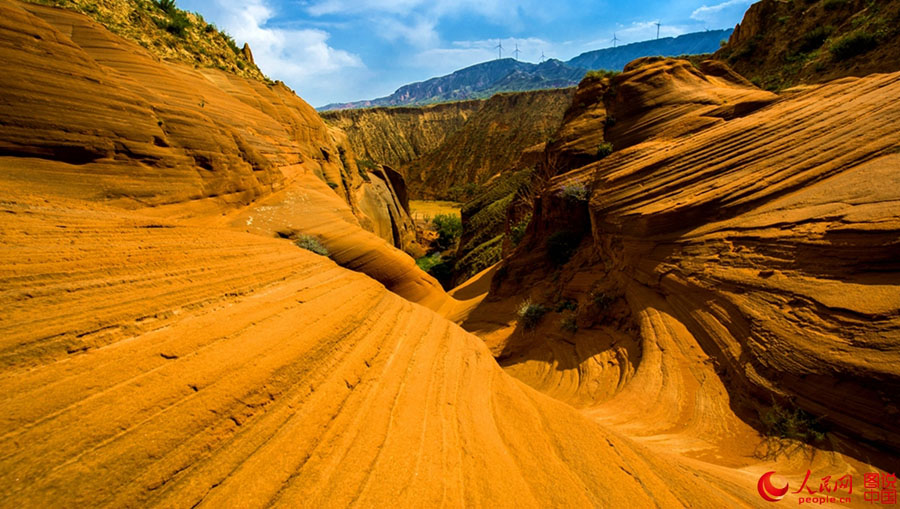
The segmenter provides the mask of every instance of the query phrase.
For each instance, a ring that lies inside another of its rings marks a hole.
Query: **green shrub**
[[[337,189],[339,186],[340,185],[332,181],[328,181],[327,184],[331,189]]]
[[[819,424],[820,418],[816,418],[799,408],[788,409],[775,404],[762,415],[761,419],[767,435],[781,438],[798,440],[806,442],[820,442],[825,439],[825,433]]]
[[[533,304],[529,298],[520,305],[517,312],[518,318],[518,322],[526,331],[534,329],[539,323],[547,311],[547,308],[539,304]]]
[[[567,184],[562,187],[559,193],[561,197],[569,201],[577,203],[583,203],[588,201],[590,197],[590,192],[586,185],[580,182],[569,184]]]
[[[552,263],[557,266],[561,266],[568,262],[581,240],[581,235],[571,231],[560,231],[554,233],[548,238],[547,245],[547,256]]]
[[[168,14],[169,13],[176,8],[175,0],[152,0],[153,5],[160,9]]]
[[[849,4],[849,0],[824,0],[823,6],[826,11],[831,11],[838,10],[843,8]]]
[[[566,299],[559,301],[554,309],[555,311],[559,313],[567,310],[571,311],[575,311],[577,308],[577,302]]]
[[[601,291],[596,290],[592,291],[590,296],[592,301],[597,308],[601,311],[603,311],[609,308],[615,300],[613,297]]]
[[[470,182],[465,184],[452,186],[448,191],[448,198],[453,201],[462,202],[466,202],[476,194],[479,190],[479,185]]]
[[[608,115],[604,118],[604,125],[607,127],[611,127],[615,125],[616,123],[616,119],[614,116]]]
[[[192,25],[184,11],[177,9],[174,0],[153,0],[154,5],[166,14],[166,20],[156,20],[157,26],[164,29],[169,32],[178,37],[184,37],[188,28]]]
[[[441,214],[436,216],[432,219],[432,223],[438,234],[438,239],[436,240],[437,248],[443,251],[451,247],[461,235],[462,231],[462,223],[460,217],[448,214]]]
[[[561,330],[568,332],[573,333],[577,332],[578,328],[577,322],[577,318],[575,313],[568,313],[564,315],[560,323]]]
[[[529,213],[526,217],[511,227],[510,230],[511,241],[514,246],[517,246],[523,239],[531,219],[531,214]]]
[[[830,50],[834,58],[839,61],[847,59],[867,52],[877,47],[878,43],[877,39],[874,35],[863,32],[857,32],[843,36],[831,45]]]
[[[790,456],[796,452],[809,449],[809,444],[822,443],[826,438],[826,431],[819,418],[797,408],[784,408],[776,403],[764,413],[760,417],[765,437],[757,448],[757,455],[766,458],[777,459],[780,455]]]
[[[599,69],[601,70],[590,70],[585,74],[584,78],[597,80],[605,78],[612,78],[620,73],[617,71],[613,71],[605,70]]]
[[[831,26],[817,26],[817,27],[807,32],[801,39],[798,51],[802,53],[807,53],[821,47],[822,45],[831,33],[833,29]]]
[[[498,262],[502,259],[503,238],[503,234],[499,234],[464,254],[457,262],[454,268],[454,275],[462,280],[468,279],[485,269]]]
[[[450,256],[451,257],[441,257],[440,262],[431,267],[427,272],[436,279],[437,279],[444,289],[449,290],[455,267],[456,261],[454,257]]]
[[[601,159],[609,155],[614,151],[614,146],[610,143],[605,141],[600,143],[597,153],[597,157]]]
[[[428,272],[435,266],[441,263],[442,258],[440,253],[433,253],[433,254],[416,259],[416,263],[419,268],[426,272]]]
[[[358,173],[363,180],[367,182],[372,181],[368,173],[370,171],[375,171],[379,166],[370,160],[366,159],[357,159],[357,169]]]
[[[223,31],[219,33],[221,33],[226,43],[233,52],[237,55],[241,54],[241,49],[237,45],[233,38],[228,34]]]
[[[314,237],[309,235],[301,235],[294,243],[299,247],[305,249],[322,256],[330,256],[330,253],[324,245],[322,245],[320,241]]]
[[[376,170],[378,167],[378,165],[372,161],[368,159],[357,159],[357,165],[367,170]]]

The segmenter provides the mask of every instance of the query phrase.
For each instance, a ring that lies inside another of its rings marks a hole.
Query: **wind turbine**
[[[502,59],[502,48],[503,50],[502,44],[502,40],[498,40],[498,45],[494,48],[497,49],[498,49],[498,60],[501,59]]]
[[[518,48],[518,45],[516,41],[515,47],[515,51],[514,49],[515,60],[518,60],[518,58],[520,51]]]
[[[617,47],[618,38],[617,37],[616,33],[614,33],[614,36],[612,40],[614,44],[614,48]]]
[[[657,27],[657,33],[656,38],[658,41],[659,37],[659,32],[661,23],[660,22],[656,22],[655,24]]]

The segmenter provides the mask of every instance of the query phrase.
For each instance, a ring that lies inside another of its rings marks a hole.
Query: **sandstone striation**
[[[158,59],[77,12],[4,0],[0,2],[0,52],[7,67],[0,77],[0,416],[0,505],[14,507],[83,506],[270,507],[324,506],[709,507],[764,506],[756,487],[761,474],[776,470],[796,488],[808,469],[835,476],[897,471],[900,373],[900,132],[900,74],[876,74],[813,86],[780,97],[758,90],[719,64],[666,59],[636,62],[618,77],[584,81],[554,143],[523,143],[517,161],[561,161],[528,210],[533,216],[512,255],[448,294],[398,248],[408,234],[404,178],[386,166],[360,167],[351,142],[284,86]],[[498,199],[473,206],[471,219],[495,227],[492,204],[518,194],[522,182],[500,185],[516,163],[450,174],[470,183],[490,181]],[[807,413],[824,437],[800,442],[772,436],[765,417],[775,404]],[[478,134],[497,129],[491,143],[518,139],[502,118],[470,122],[455,137],[463,149]],[[303,234],[316,238],[330,254],[316,255],[290,242]],[[515,320],[523,300],[545,308],[533,321]],[[613,143],[613,153],[590,156],[589,145]],[[529,102],[536,94],[495,99]]]
[[[900,77],[897,73],[842,80],[790,96],[741,116],[725,116],[696,129],[690,115],[666,115],[667,100],[645,125],[651,136],[598,161],[559,175],[538,202],[526,238],[495,278],[493,292],[465,326],[485,338],[508,372],[547,393],[577,406],[601,422],[716,463],[748,464],[759,455],[771,458],[773,443],[754,437],[747,425],[766,434],[763,418],[775,403],[798,408],[819,419],[829,441],[811,446],[839,452],[852,465],[856,459],[893,471],[898,463],[897,425],[900,347],[900,282],[897,263],[900,198],[897,193],[898,135]],[[686,94],[678,80],[651,86],[659,72],[672,76],[687,69],[687,62],[664,60],[642,65],[616,79],[620,90],[638,91],[630,105],[683,94],[685,101],[707,91],[692,85]],[[501,323],[525,296],[552,309],[533,332]],[[574,181],[587,184],[591,198],[580,203],[567,198],[562,190]],[[613,139],[630,128],[626,117],[605,133]],[[652,136],[680,130],[688,124],[691,136]],[[753,98],[753,91],[743,87],[734,93]],[[560,262],[559,246],[571,249]],[[636,124],[649,117],[638,110]]]

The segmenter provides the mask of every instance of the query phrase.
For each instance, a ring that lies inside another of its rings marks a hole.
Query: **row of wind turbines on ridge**
[[[498,45],[493,48],[498,50],[498,60],[502,59],[503,46],[502,45],[502,40],[498,38]],[[515,49],[512,53],[514,54],[514,59],[517,60],[520,53],[517,41],[515,44]],[[613,48],[617,47],[617,43],[620,41],[618,38],[616,33],[614,31],[614,36],[611,40],[613,43]],[[660,30],[661,22],[655,22],[654,24],[657,28],[656,39],[659,39]],[[540,60],[542,63],[546,58],[542,49]]]

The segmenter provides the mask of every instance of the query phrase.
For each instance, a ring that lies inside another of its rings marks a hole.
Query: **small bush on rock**
[[[571,312],[564,315],[560,323],[561,330],[568,332],[573,333],[577,332],[578,328],[576,316],[575,312]]]
[[[560,196],[569,201],[578,203],[579,202],[583,203],[588,201],[590,197],[590,191],[585,184],[578,182],[564,185],[559,192]]]
[[[609,155],[614,151],[614,146],[610,143],[605,141],[600,143],[597,153],[597,157],[601,159]]]
[[[834,58],[839,61],[848,59],[867,52],[877,47],[878,43],[877,39],[874,35],[863,32],[857,32],[843,36],[831,45],[830,50]]]
[[[517,312],[518,316],[518,323],[526,330],[533,330],[539,323],[547,311],[547,308],[539,304],[533,304],[530,299],[523,302],[519,307]]]
[[[322,256],[330,256],[330,253],[324,245],[322,245],[320,241],[314,237],[309,235],[301,235],[294,243],[299,247],[305,249]]]

